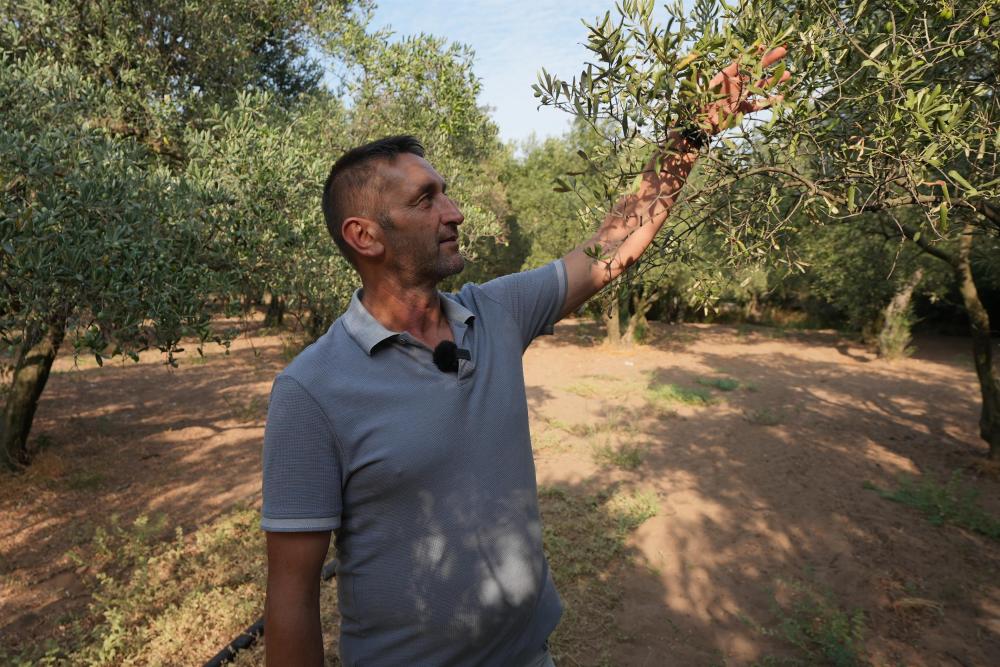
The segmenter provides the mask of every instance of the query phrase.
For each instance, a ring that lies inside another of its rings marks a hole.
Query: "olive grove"
[[[28,438],[34,413],[56,355],[66,345],[101,362],[158,348],[170,364],[183,339],[224,344],[232,334],[212,323],[217,314],[241,315],[266,295],[278,319],[286,310],[299,318],[308,337],[320,335],[346,303],[358,280],[328,237],[319,204],[321,185],[332,162],[346,149],[376,136],[404,132],[420,135],[440,170],[454,181],[467,217],[464,230],[469,254],[485,249],[483,265],[503,246],[509,210],[498,176],[506,153],[486,112],[475,104],[478,87],[469,50],[426,36],[396,39],[386,32],[368,32],[373,4],[365,0],[250,2],[81,3],[4,1],[0,7],[0,229],[0,337],[2,341],[3,419],[0,428],[0,463],[14,470],[31,462]],[[341,74],[334,91],[322,81],[325,69]]]

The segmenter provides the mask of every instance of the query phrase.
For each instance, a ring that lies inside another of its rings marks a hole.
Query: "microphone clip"
[[[445,340],[439,343],[433,351],[433,362],[441,372],[452,373],[458,372],[459,360],[471,360],[471,355],[469,350],[458,348],[454,342]]]

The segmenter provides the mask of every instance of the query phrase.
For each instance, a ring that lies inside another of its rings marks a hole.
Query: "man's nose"
[[[443,221],[447,224],[454,224],[459,225],[464,222],[464,216],[455,202],[445,194],[445,198],[447,203],[443,216]]]

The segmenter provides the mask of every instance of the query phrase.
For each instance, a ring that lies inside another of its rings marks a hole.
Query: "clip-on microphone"
[[[469,350],[458,348],[454,342],[445,340],[439,343],[433,351],[433,361],[437,368],[443,372],[450,373],[458,371],[458,364],[460,359],[471,360],[471,355]]]

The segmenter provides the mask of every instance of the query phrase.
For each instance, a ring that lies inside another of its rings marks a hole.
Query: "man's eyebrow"
[[[436,181],[429,181],[424,184],[414,193],[413,198],[417,199],[428,194],[432,194],[437,190],[438,182]],[[447,190],[447,182],[442,180],[440,183],[440,191],[444,194]]]

